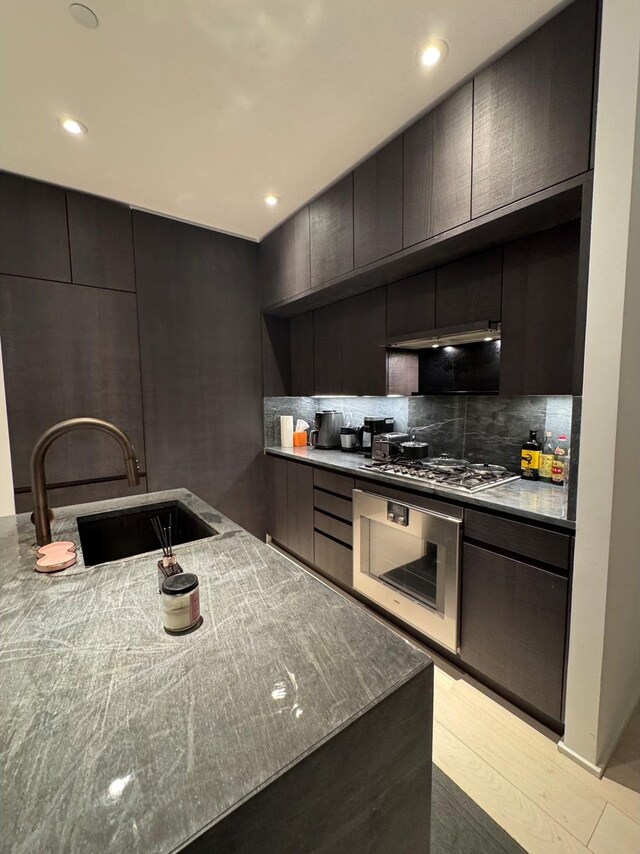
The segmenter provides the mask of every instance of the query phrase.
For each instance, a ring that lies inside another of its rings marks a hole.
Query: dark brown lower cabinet
[[[270,498],[269,505],[268,532],[274,541],[286,548],[288,541],[288,512],[287,489],[287,461],[271,456],[267,458],[269,485],[268,493]]]
[[[323,573],[344,587],[353,588],[352,549],[316,530],[315,535],[315,564]]]
[[[474,545],[466,543],[463,550],[460,654],[463,661],[530,705],[557,721],[563,720],[563,686],[569,581],[564,576]]]
[[[274,541],[306,562],[313,563],[314,553],[313,467],[275,457],[269,457],[270,505],[269,533]]]

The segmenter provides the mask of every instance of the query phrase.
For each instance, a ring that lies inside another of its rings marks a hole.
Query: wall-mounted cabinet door
[[[473,196],[472,215],[476,217],[562,181],[589,169],[597,5],[596,0],[576,0],[562,12],[480,73],[474,81],[473,168]]]
[[[436,285],[436,277],[435,270],[431,270],[393,283],[387,286],[387,321],[386,325],[387,337],[392,338],[430,330],[435,327]]]
[[[302,314],[291,317],[289,321],[290,327],[291,367],[291,386],[290,393],[295,396],[310,396],[314,394],[314,335],[313,312],[309,311]]]
[[[127,206],[94,196],[67,191],[67,201],[72,278],[73,283],[126,291],[135,291],[132,224],[131,210]]]
[[[303,293],[310,289],[310,230],[309,207],[307,205],[281,225],[282,236],[281,250],[282,254],[281,268],[282,282],[282,299],[287,299]]]
[[[264,238],[259,245],[259,261],[258,266],[262,308],[266,308],[284,300],[284,295],[282,264],[282,230],[280,226]]]
[[[437,269],[436,274],[436,325],[443,328],[474,322],[499,321],[501,316],[502,266],[502,247],[465,258]]]
[[[500,393],[507,395],[558,395],[574,393],[574,354],[576,333],[580,224],[574,222],[542,232],[507,245],[504,249],[500,383]]]
[[[315,287],[352,271],[354,266],[353,251],[353,174],[349,174],[311,203],[310,210],[311,282],[311,286]]]
[[[470,81],[404,132],[403,246],[408,247],[470,220],[471,190],[472,117],[473,87]]]
[[[465,544],[463,549],[460,654],[464,661],[514,694],[556,720],[561,721],[568,594],[568,579],[554,573],[476,546]]]
[[[354,264],[356,269],[402,249],[402,194],[403,172],[403,136],[398,136],[357,168],[354,173]]]
[[[387,393],[386,354],[384,343],[386,328],[386,289],[382,287],[350,298],[339,303],[342,308],[342,325],[343,345],[342,350],[343,370],[343,393],[357,395],[383,395]]]
[[[61,188],[0,171],[0,273],[66,282],[71,281],[65,191]]]
[[[316,309],[313,313],[314,393],[332,396],[343,392],[343,336],[342,332],[343,308],[345,300]]]

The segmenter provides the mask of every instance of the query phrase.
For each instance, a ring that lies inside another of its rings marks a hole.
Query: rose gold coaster
[[[39,547],[37,553],[39,557],[35,564],[35,570],[44,573],[51,573],[63,570],[77,563],[76,546],[72,541],[58,541]]]

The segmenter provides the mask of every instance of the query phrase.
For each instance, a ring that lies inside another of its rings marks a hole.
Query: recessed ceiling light
[[[78,136],[88,134],[88,129],[84,124],[78,120],[70,117],[61,117],[59,121],[64,130],[71,135]]]
[[[489,336],[487,337],[485,337],[484,340],[486,342],[490,342],[494,340],[493,337]]]
[[[82,26],[89,29],[94,29],[98,27],[99,23],[97,15],[88,7],[79,3],[72,3],[69,7],[70,14],[75,21]]]
[[[440,345],[436,343],[437,344],[433,344],[430,346],[434,349],[439,348],[440,346]]]
[[[426,43],[418,50],[417,57],[419,64],[424,67],[432,67],[442,60],[446,58],[449,49],[447,43],[442,40],[434,39]]]
[[[264,203],[271,207],[274,207],[280,203],[281,199],[278,195],[270,193],[265,196],[264,199]]]

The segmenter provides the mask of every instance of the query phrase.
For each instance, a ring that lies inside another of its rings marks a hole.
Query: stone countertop
[[[3,774],[3,827],[0,850],[14,853],[35,851],[170,852],[184,846],[432,662],[422,651],[368,613],[231,522],[184,489],[57,509],[53,537],[78,541],[76,516],[178,498],[216,529],[219,535],[175,548],[182,567],[200,576],[202,627],[190,634],[172,637],[163,631],[155,552],[85,569],[80,551],[76,567],[49,576],[33,572],[34,529],[27,514],[0,519],[3,560],[0,572],[1,672],[4,689],[0,709]]]
[[[520,479],[472,494],[462,494],[438,487],[361,467],[371,461],[360,454],[343,452],[339,450],[320,450],[312,448],[294,448],[288,449],[277,446],[265,448],[265,453],[304,462],[353,476],[399,485],[411,490],[432,494],[463,505],[490,509],[572,530],[576,529],[575,522],[567,519],[567,492],[563,488],[545,483],[532,483]]]

